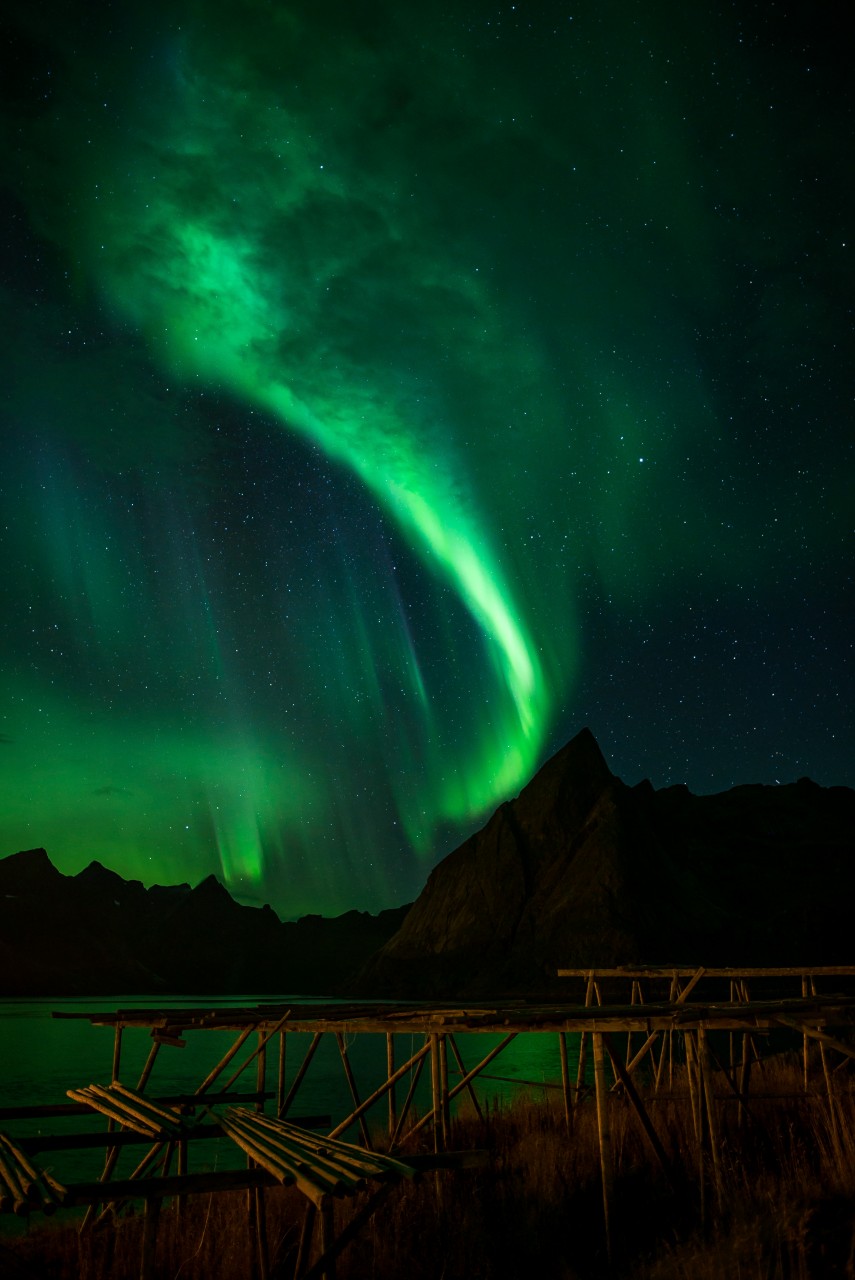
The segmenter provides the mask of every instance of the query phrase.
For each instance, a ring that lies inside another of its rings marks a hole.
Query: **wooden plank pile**
[[[158,1104],[115,1080],[110,1086],[94,1084],[87,1087],[67,1090],[67,1096],[77,1102],[84,1103],[127,1128],[153,1138],[178,1139],[183,1135],[186,1126],[176,1111]]]
[[[40,1210],[47,1215],[54,1213],[66,1197],[66,1188],[49,1174],[35,1166],[21,1150],[6,1134],[0,1133],[0,1213],[10,1211],[19,1216],[27,1216],[33,1209]]]

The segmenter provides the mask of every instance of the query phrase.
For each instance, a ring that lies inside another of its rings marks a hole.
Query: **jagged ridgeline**
[[[674,963],[732,965],[852,963],[853,955],[851,904],[855,890],[855,791],[845,787],[822,788],[806,779],[784,786],[739,786],[718,795],[697,796],[681,785],[656,791],[648,781],[630,788],[611,773],[592,734],[585,729],[544,765],[516,799],[502,804],[486,825],[437,866],[399,931],[370,962],[360,981],[366,994],[435,997],[561,990],[554,971],[562,966]]]
[[[238,904],[213,874],[192,889],[189,884],[144,887],[140,881],[127,881],[95,861],[76,876],[62,875],[42,848],[0,859],[0,995],[101,995],[125,993],[177,993],[305,992],[309,994],[336,994],[399,925],[408,907],[371,914],[355,911],[330,919],[310,915],[295,922],[281,922],[271,907],[254,908]]]
[[[630,788],[611,773],[593,736],[585,729],[544,765],[517,798],[501,805],[483,828],[437,865],[415,904],[373,915],[352,911],[330,920],[314,916],[283,924],[271,909],[240,906],[212,875],[197,886],[142,886],[93,863],[76,876],[62,876],[41,848],[0,859],[0,995],[97,995],[125,992],[263,992],[437,998],[559,992],[558,967],[622,964],[809,965],[852,963],[851,903],[855,894],[855,791],[845,787],[821,788],[807,779],[783,786],[740,786],[714,796],[696,796],[680,785],[656,791],[648,781]]]

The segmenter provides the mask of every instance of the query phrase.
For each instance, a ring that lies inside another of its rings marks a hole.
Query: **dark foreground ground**
[[[718,1158],[697,1143],[691,1102],[677,1077],[674,1098],[646,1101],[672,1169],[670,1187],[626,1100],[615,1097],[610,1108],[615,1180],[610,1258],[605,1243],[596,1112],[589,1102],[578,1108],[570,1134],[560,1104],[551,1098],[490,1112],[483,1121],[463,1111],[453,1123],[452,1147],[486,1147],[491,1155],[484,1169],[430,1175],[397,1188],[337,1264],[338,1279],[415,1280],[515,1280],[522,1275],[574,1280],[606,1276],[637,1280],[762,1280],[855,1277],[855,1098],[847,1078],[833,1078],[834,1097],[802,1094],[802,1063],[779,1061],[762,1067],[764,1098],[755,1097],[740,1123],[737,1102],[720,1089]],[[133,1212],[81,1236],[73,1223],[34,1225],[24,1236],[0,1238],[0,1275],[6,1280],[121,1280],[139,1277],[142,1218]],[[189,1198],[180,1225],[173,1207],[166,1206],[161,1218],[155,1275],[174,1280],[242,1280],[252,1274],[245,1193]],[[291,1276],[304,1201],[294,1188],[267,1193],[271,1276]],[[361,1204],[359,1199],[336,1204],[339,1224],[347,1220]]]

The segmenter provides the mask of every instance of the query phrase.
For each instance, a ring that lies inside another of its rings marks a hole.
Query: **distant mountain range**
[[[95,860],[76,876],[64,876],[54,867],[44,849],[33,849],[0,859],[0,996],[71,996],[76,995],[277,992],[335,995],[400,925],[408,906],[374,915],[353,911],[332,919],[309,915],[295,922],[281,922],[270,907],[256,908],[239,905],[212,874],[192,889],[189,884],[144,887],[140,881],[127,881]]]
[[[517,798],[501,805],[484,827],[438,865],[398,931],[368,964],[359,981],[363,990],[377,996],[466,997],[559,992],[556,968],[622,964],[794,965],[855,962],[855,791],[845,787],[821,788],[807,779],[785,786],[739,786],[718,795],[696,796],[680,785],[656,791],[648,781],[630,788],[611,773],[592,734],[585,729],[543,766]]]
[[[855,962],[855,791],[845,787],[821,788],[807,779],[785,786],[740,786],[718,795],[696,796],[680,785],[656,791],[648,781],[630,788],[611,773],[592,735],[585,729],[544,765],[517,798],[501,805],[484,827],[436,866],[415,904],[375,915],[353,911],[329,920],[315,915],[284,924],[270,908],[241,907],[212,875],[196,886],[143,887],[94,862],[76,876],[62,876],[41,848],[0,859],[0,995],[76,995],[271,992],[443,999],[560,993],[557,968],[622,964],[813,965]]]

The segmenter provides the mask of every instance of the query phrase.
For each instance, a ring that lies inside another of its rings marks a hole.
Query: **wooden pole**
[[[280,1119],[285,1117],[313,1058],[324,1033],[320,1031],[315,1033],[296,1075],[280,1109]]]
[[[398,1143],[402,1129],[406,1121],[424,1066],[427,1056],[430,1051],[430,1041],[428,1037],[423,1048],[423,1052],[418,1058],[415,1071],[413,1074],[403,1107],[400,1113],[390,1148],[393,1149]]]
[[[441,1148],[441,1094],[439,1052],[439,1037],[436,1033],[430,1036],[431,1052],[431,1074],[432,1108],[434,1139],[434,1149],[437,1153]]]
[[[154,1039],[151,1046],[136,1087],[137,1092],[143,1092],[149,1079],[159,1052],[160,1042]],[[101,1177],[101,1181],[105,1182],[109,1180],[119,1158],[120,1148],[116,1146],[107,1152],[103,1171]],[[89,1225],[97,1213],[98,1205],[93,1203],[87,1210],[78,1231],[83,1232]],[[108,1122],[108,1132],[112,1129]],[[156,1149],[160,1149],[161,1143]]]
[[[178,1172],[179,1176],[186,1176],[188,1172],[188,1141],[185,1135],[179,1139],[178,1148]],[[180,1194],[175,1201],[176,1216],[180,1219],[184,1212],[186,1201],[186,1197]]]
[[[689,1090],[694,1133],[696,1142],[700,1143],[702,1134],[701,1113],[701,1104],[698,1092],[698,1080],[692,1032],[687,1030],[683,1034],[685,1050],[687,1082]]]
[[[223,1091],[228,1090],[235,1082],[252,1061],[265,1052],[267,1043],[282,1029],[284,1024],[290,1016],[290,1009],[279,1020],[269,1032],[264,1032],[258,1027],[258,1042],[257,1046],[229,1078],[226,1084],[222,1086]]]
[[[317,1212],[314,1202],[308,1200],[299,1241],[294,1273],[296,1280],[304,1274],[311,1257],[312,1240]]]
[[[636,1004],[640,989],[638,980],[633,979],[631,986],[631,998],[630,1003],[632,1007]],[[626,1064],[628,1065],[631,1059],[632,1033],[630,1030],[627,1034],[626,1051]]]
[[[687,1077],[689,1085],[694,1132],[697,1145],[698,1176],[702,1227],[706,1225],[706,1199],[704,1159],[703,1104],[701,1096],[701,1082],[699,1065],[697,1059],[692,1032],[687,1030],[683,1033],[685,1048]]]
[[[462,1076],[466,1076],[466,1069],[454,1036],[449,1032],[448,1039],[458,1067]],[[474,1108],[479,1119],[483,1123],[483,1113],[475,1090],[473,1085],[470,1080],[466,1086],[468,1092]]]
[[[259,1280],[268,1280],[269,1272],[265,1189],[259,1185],[250,1190],[253,1197],[253,1214],[255,1226],[255,1249]]]
[[[706,1115],[715,1190],[718,1209],[722,1208],[723,1188],[720,1160],[718,1127],[707,1033],[705,1028],[701,1027],[697,1032],[699,1065],[705,1103]]]
[[[266,1041],[263,1037],[261,1030],[259,1030],[258,1037],[256,1085],[256,1089],[258,1093],[263,1095],[266,1088],[266,1061],[267,1057],[266,1048]],[[260,1113],[264,1111],[265,1102],[263,1096],[258,1099],[256,1106],[256,1111]]]
[[[200,1097],[205,1094],[210,1087],[237,1053],[252,1033],[254,1027],[250,1026],[244,1029],[226,1053],[197,1088],[195,1094]]]
[[[247,1190],[247,1211],[250,1234],[250,1245],[254,1260],[254,1271],[259,1280],[267,1280],[268,1270],[266,1220],[266,1205],[263,1188],[252,1187]],[[257,1033],[256,1090],[262,1096],[266,1088],[267,1042],[270,1037],[266,1037],[260,1027]],[[255,1109],[258,1114],[264,1112],[264,1097],[260,1096],[256,1102]],[[255,1162],[248,1158],[246,1166],[250,1169],[255,1167]]]
[[[388,1130],[390,1141],[393,1136],[396,1125],[396,1090],[394,1078],[395,1070],[395,1046],[393,1033],[389,1032],[386,1037],[387,1078],[389,1082],[388,1095]]]
[[[580,1101],[585,1082],[587,1039],[587,1033],[584,1029],[580,1035],[578,1068],[577,1066],[576,1103]],[[592,1003],[594,986],[593,973],[588,976],[584,1003],[586,1007],[590,1007]]]
[[[417,1063],[420,1070],[426,1055],[430,1052],[430,1044],[427,1043],[395,1071],[389,1078],[361,1103],[358,1108],[333,1129],[328,1136],[333,1139],[342,1133],[366,1111]],[[412,1096],[408,1094],[405,1111],[409,1106]],[[401,1123],[399,1119],[395,1132],[397,1132]],[[418,1074],[415,1080],[417,1084]]]
[[[669,1159],[650,1119],[643,1102],[630,1077],[626,1072],[616,1052],[612,1047],[608,1034],[603,1032],[603,1043],[632,1106],[663,1173],[671,1188],[675,1190],[675,1182]]]
[[[160,1198],[153,1197],[145,1199],[145,1207],[140,1274],[140,1280],[155,1280],[156,1272],[156,1252],[158,1225],[161,1203]]]
[[[613,1181],[608,1103],[608,1092],[606,1086],[602,1032],[592,1032],[598,1133],[601,1170],[605,1237],[607,1256],[610,1265],[612,1256],[610,1215]]]
[[[118,1022],[115,1028],[113,1057],[111,1078],[114,1082],[119,1080],[120,1076],[121,1049],[122,1045],[123,1024]]]
[[[742,1058],[740,1069],[738,1089],[740,1096],[738,1111],[737,1126],[741,1128],[748,1112],[746,1106],[750,1081],[751,1057],[751,1038],[747,1032],[742,1035]]]
[[[322,1255],[326,1254],[332,1247],[334,1239],[334,1204],[332,1196],[324,1196],[321,1201],[320,1210],[320,1249]],[[336,1260],[334,1255],[328,1262],[321,1273],[328,1280],[335,1280],[336,1272]]]
[[[361,1104],[355,1080],[349,1059],[347,1048],[343,1034],[339,1032],[335,1034],[345,1075],[358,1119],[364,1145],[369,1151],[373,1149],[364,1110]]]
[[[279,1050],[277,1071],[276,1116],[281,1118],[285,1092],[286,1066],[287,1032],[283,1029],[279,1034]]]
[[[440,1093],[440,1108],[442,1149],[446,1150],[449,1144],[450,1132],[450,1112],[447,1043],[446,1034],[440,1034],[439,1039]]]
[[[809,1082],[809,1042],[807,1034],[803,1032],[803,1092],[807,1095]],[[808,978],[806,974],[803,974],[801,980],[801,993],[803,998],[807,998],[809,993],[808,986]]]
[[[572,1106],[566,1036],[564,1032],[558,1032],[558,1040],[562,1087],[566,1131],[569,1137],[572,1130]]]

